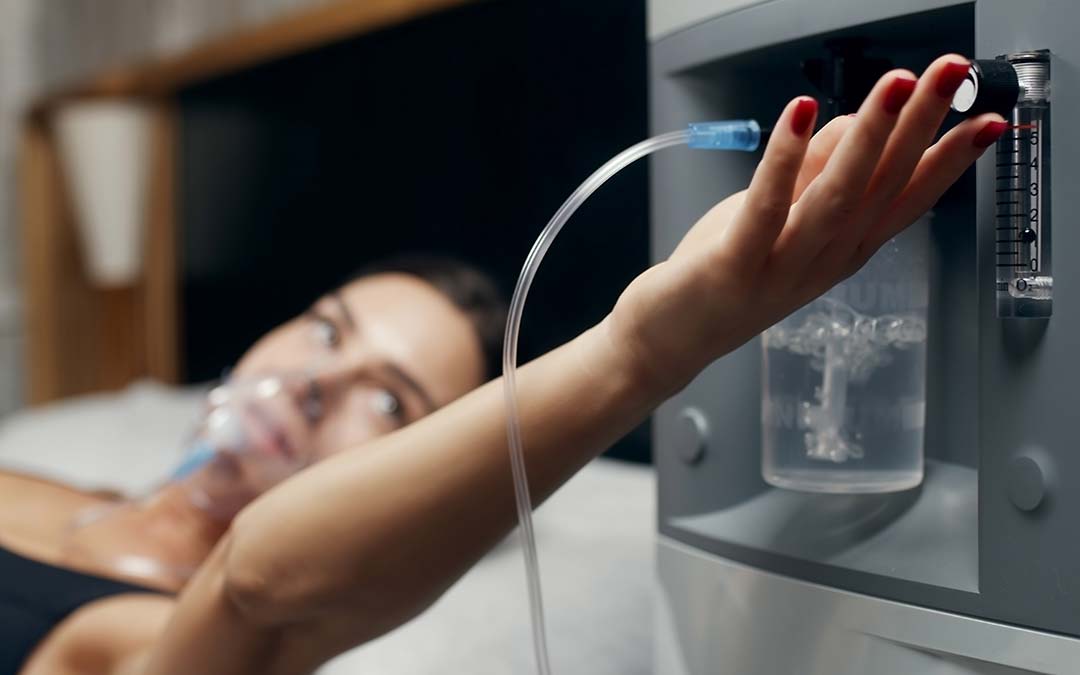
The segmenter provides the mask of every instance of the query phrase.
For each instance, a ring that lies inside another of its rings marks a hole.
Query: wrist
[[[650,395],[663,401],[681,390],[715,357],[709,347],[717,341],[707,337],[708,331],[694,318],[702,313],[697,298],[707,297],[710,289],[700,281],[700,275],[691,275],[662,262],[649,269],[632,282],[620,297],[611,313],[598,325],[622,369],[633,377]]]
[[[622,330],[617,319],[611,313],[586,334],[585,358],[594,378],[605,380],[610,383],[619,396],[631,404],[650,409],[658,405],[684,387],[690,378],[679,377],[677,373],[636,339],[633,332]]]

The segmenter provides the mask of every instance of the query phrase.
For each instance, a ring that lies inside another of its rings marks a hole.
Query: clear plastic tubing
[[[562,205],[548,223],[530,251],[518,280],[510,305],[503,346],[503,376],[508,438],[518,515],[525,559],[537,671],[539,675],[550,675],[539,569],[531,514],[532,506],[527,480],[515,380],[519,331],[526,297],[543,257],[566,222],[594,191],[621,170],[638,159],[664,148],[680,145],[701,149],[754,151],[759,147],[764,133],[755,120],[730,120],[718,122],[694,123],[685,130],[658,135],[630,147],[611,159],[585,180]]]

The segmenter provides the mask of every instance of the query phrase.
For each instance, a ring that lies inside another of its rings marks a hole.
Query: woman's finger
[[[843,136],[854,122],[855,114],[833,118],[813,136],[808,147],[794,190],[793,200],[797,202],[807,187],[821,172]]]
[[[862,105],[853,123],[840,140],[822,172],[808,187],[800,200],[791,222],[778,239],[772,255],[776,265],[795,280],[817,254],[836,236],[850,226],[862,203],[865,190],[901,112],[916,87],[916,78],[908,71],[898,69],[881,78]]]
[[[932,143],[947,113],[954,93],[967,74],[969,63],[963,56],[952,54],[937,58],[923,74],[909,104],[900,116],[894,133],[886,147],[868,189],[868,206],[872,222],[881,216],[905,187],[928,146]]]
[[[945,190],[957,180],[972,163],[1008,129],[1008,124],[999,115],[990,113],[967,120],[951,130],[935,144],[925,151],[909,182],[901,194],[896,198],[884,217],[873,225],[860,244],[857,260],[865,260],[884,243],[896,235],[934,206]]]
[[[730,225],[724,232],[724,250],[738,259],[740,266],[757,267],[766,259],[778,235],[784,228],[792,202],[796,180],[801,169],[818,108],[816,100],[809,97],[799,97],[789,103],[779,118],[741,206]]]

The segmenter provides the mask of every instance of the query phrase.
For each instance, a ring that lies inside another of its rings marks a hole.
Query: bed
[[[543,576],[553,670],[562,674],[631,675],[651,673],[651,620],[654,569],[655,489],[652,468],[602,458],[590,464],[538,510],[536,525]],[[15,414],[0,422],[0,468],[32,472],[88,489],[115,489],[131,495],[146,491],[180,461],[184,440],[200,411],[203,387],[169,387],[144,380],[115,393],[90,395]],[[430,673],[501,675],[533,672],[522,560],[515,535],[496,547],[425,614],[390,634],[343,655],[320,669],[320,675],[416,675]]]

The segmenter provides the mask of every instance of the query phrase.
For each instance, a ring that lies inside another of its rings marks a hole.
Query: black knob
[[[1020,87],[1016,71],[1012,64],[1004,59],[972,60],[968,75],[953,97],[952,108],[968,117],[988,112],[995,112],[1008,119],[1020,95]]]
[[[1034,242],[1037,238],[1037,234],[1032,228],[1028,228],[1023,230],[1021,234],[1021,239],[1023,243],[1028,244]]]

